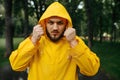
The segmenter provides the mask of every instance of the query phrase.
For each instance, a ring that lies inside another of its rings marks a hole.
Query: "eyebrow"
[[[66,23],[62,20],[57,20],[59,21],[50,20],[50,19],[46,22],[50,23],[48,22],[59,23]]]
[[[68,20],[66,18],[64,22],[64,20],[60,20],[56,22],[58,23],[60,22],[66,23],[66,26],[68,24]],[[55,22],[53,20],[49,19],[45,19],[45,23],[48,22],[46,23],[51,22]],[[65,22],[65,21],[66,21],[67,22]]]

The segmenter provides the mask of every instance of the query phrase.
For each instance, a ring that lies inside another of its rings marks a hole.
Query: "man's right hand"
[[[34,45],[36,45],[37,42],[41,37],[44,33],[43,27],[40,26],[42,25],[37,25],[33,27],[33,30],[31,40]]]

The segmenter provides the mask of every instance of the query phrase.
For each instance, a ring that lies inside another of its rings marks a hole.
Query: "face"
[[[51,40],[55,42],[57,41],[62,37],[63,37],[64,32],[66,28],[67,22],[67,20],[63,18],[54,16],[55,17],[51,17],[47,19],[46,20],[46,33],[47,35],[50,39]]]

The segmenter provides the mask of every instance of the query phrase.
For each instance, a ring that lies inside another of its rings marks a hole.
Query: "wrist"
[[[35,46],[37,44],[38,40],[36,39],[32,36],[31,39],[32,42]]]
[[[70,45],[72,48],[76,46],[78,43],[79,42],[75,39],[71,41],[70,40]]]
[[[36,41],[32,35],[31,40],[34,45],[36,44]]]

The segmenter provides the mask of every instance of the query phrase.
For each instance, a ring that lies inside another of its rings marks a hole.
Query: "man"
[[[28,80],[78,80],[78,76],[77,69],[78,67],[80,71],[83,75],[89,76],[92,76],[96,74],[98,71],[100,64],[99,58],[96,55],[96,54],[91,51],[90,50],[81,39],[77,36],[74,28],[72,28],[72,22],[70,17],[63,5],[62,6],[59,2],[55,2],[50,5],[41,17],[39,21],[38,25],[34,26],[32,35],[26,39],[22,42],[20,44],[17,50],[13,51],[9,58],[10,60],[11,65],[13,69],[14,70],[18,71],[22,71],[29,67],[28,78]]]

